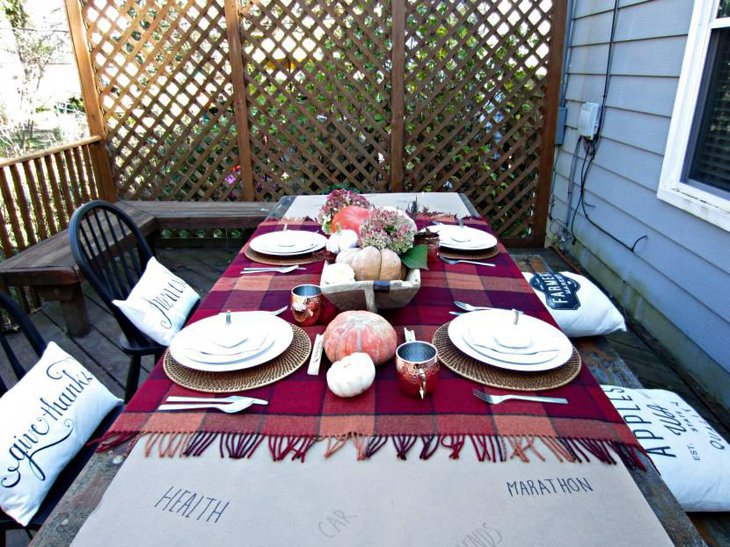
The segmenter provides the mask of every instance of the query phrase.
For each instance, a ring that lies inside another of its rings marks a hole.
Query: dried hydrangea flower
[[[398,254],[403,254],[413,247],[415,232],[412,221],[401,213],[397,211],[374,208],[361,227],[361,247],[373,246],[379,249],[389,249]]]

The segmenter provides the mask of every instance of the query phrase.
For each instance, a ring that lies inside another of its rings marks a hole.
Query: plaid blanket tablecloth
[[[544,405],[530,401],[491,406],[476,399],[471,392],[477,385],[442,366],[437,390],[424,401],[409,398],[399,391],[393,362],[379,366],[374,386],[356,398],[340,399],[327,390],[324,363],[318,376],[307,375],[306,366],[275,384],[241,393],[269,400],[268,406],[255,406],[240,414],[229,415],[214,411],[160,413],[155,410],[169,395],[194,395],[199,394],[171,383],[159,362],[102,441],[100,451],[123,442],[144,440],[148,454],[192,456],[216,446],[222,457],[247,458],[262,444],[268,447],[274,459],[289,457],[303,459],[315,441],[328,442],[326,454],[335,451],[348,441],[356,444],[360,458],[369,458],[388,441],[393,443],[401,459],[413,452],[426,459],[438,449],[447,449],[455,459],[464,447],[474,450],[481,461],[555,457],[561,461],[580,462],[592,457],[614,464],[616,455],[629,466],[643,467],[638,454],[642,449],[585,366],[570,385],[550,391],[549,395],[568,398],[569,405]],[[414,330],[418,339],[430,341],[437,328],[453,318],[449,313],[455,299],[481,305],[518,309],[554,325],[552,318],[525,281],[519,269],[503,247],[499,255],[491,260],[497,267],[486,269],[467,264],[450,266],[440,262],[429,271],[422,271],[422,287],[410,305],[400,309],[383,312],[403,342],[403,326]],[[288,304],[291,287],[304,283],[318,283],[324,262],[308,264],[305,271],[282,274],[240,276],[241,269],[252,264],[242,250],[203,300],[191,322],[228,310],[273,310]],[[313,221],[287,221],[288,229],[319,230],[318,224]],[[267,220],[259,226],[254,236],[282,228],[283,221]],[[466,225],[489,231],[484,220],[470,219]],[[304,329],[312,339],[326,328],[322,325]],[[291,320],[288,310],[281,317]]]

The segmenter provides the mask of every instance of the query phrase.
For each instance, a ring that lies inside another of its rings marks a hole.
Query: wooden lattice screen
[[[82,11],[107,139],[114,166],[119,195],[131,199],[226,199],[231,192],[230,175],[239,163],[226,23],[222,2],[200,0],[182,1],[121,1],[93,0],[82,4]]]
[[[387,11],[380,0],[351,0],[322,2],[310,0],[244,0],[241,12],[242,19],[241,32],[246,69],[248,114],[251,136],[251,158],[257,195],[269,199],[288,193],[323,193],[337,185],[354,187],[364,192],[388,191],[388,159],[390,155],[390,90],[391,84],[389,43],[391,31]]]
[[[531,236],[540,171],[542,107],[545,102],[550,12],[552,8],[548,2],[485,2],[480,0],[428,3],[408,0],[405,64],[405,86],[406,136],[404,161],[406,189],[416,191],[426,189],[464,192],[478,209],[503,236]]]
[[[447,190],[464,192],[507,241],[542,244],[549,188],[557,90],[564,30],[565,0],[449,0],[426,3],[408,0],[85,0],[81,5],[92,70],[120,197],[144,199],[242,199],[275,200],[286,194],[324,193],[339,185],[365,192]]]

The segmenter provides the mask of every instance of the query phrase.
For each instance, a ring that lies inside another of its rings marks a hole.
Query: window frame
[[[686,181],[685,168],[693,136],[693,124],[702,90],[701,88],[712,31],[721,28],[730,28],[730,17],[717,18],[720,0],[695,0],[668,136],[657,193],[659,199],[724,229],[730,232],[730,193],[695,181]]]

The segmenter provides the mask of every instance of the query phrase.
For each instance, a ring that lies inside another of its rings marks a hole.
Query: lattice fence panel
[[[120,197],[134,199],[161,199],[180,200],[203,199],[232,199],[241,194],[236,169],[239,162],[223,0],[92,0],[82,3],[92,64],[94,70]]]
[[[448,0],[426,3],[415,0],[407,0],[405,94],[406,124],[404,168],[404,187],[408,190],[463,191],[501,236],[524,237],[532,234],[541,147],[542,110],[545,98],[552,2],[516,0],[495,2],[475,0]]]
[[[244,0],[241,6],[241,33],[245,64],[252,169],[257,199],[270,200],[285,194],[314,194],[330,191],[333,187],[344,186],[370,192],[387,191],[389,182],[391,74],[389,6],[377,0]]]

